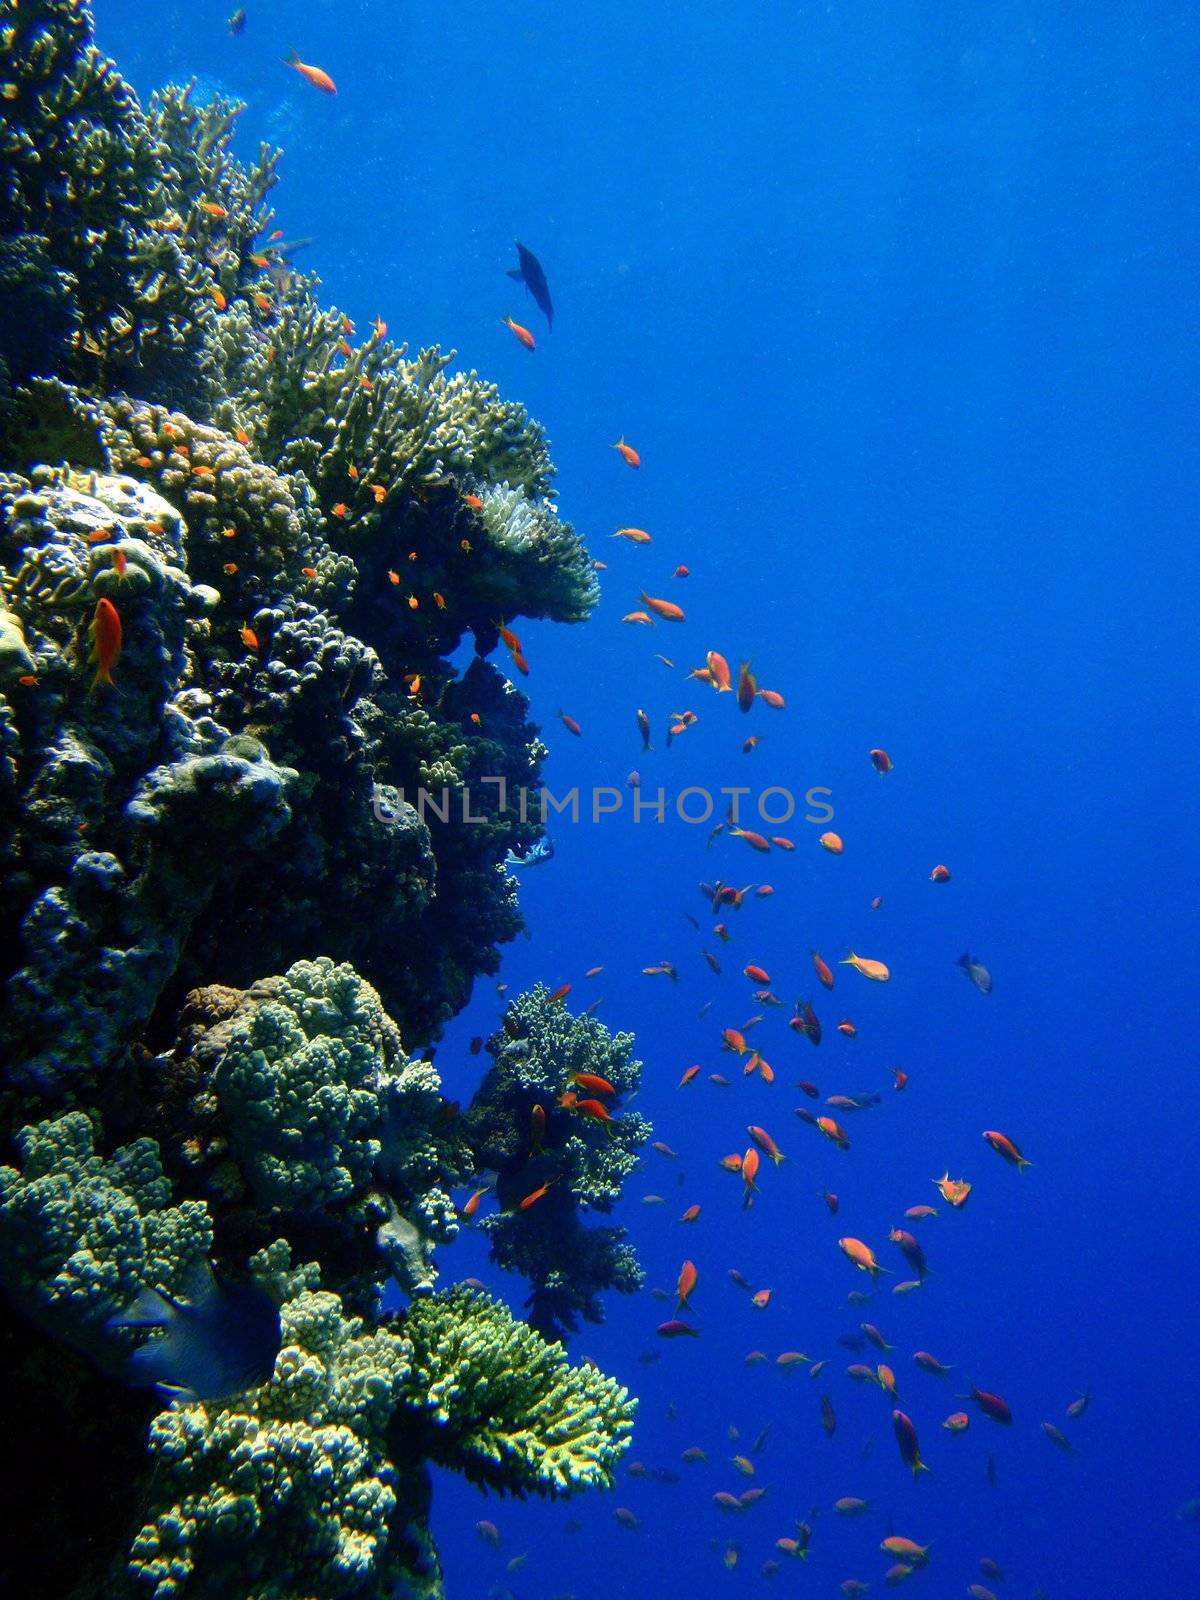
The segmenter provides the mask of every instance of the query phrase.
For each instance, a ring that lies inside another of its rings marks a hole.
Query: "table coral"
[[[561,1345],[549,1343],[486,1294],[462,1287],[411,1303],[401,1325],[410,1346],[413,1376],[408,1403],[436,1424],[425,1440],[432,1458],[452,1462],[474,1480],[503,1493],[557,1495],[592,1486],[612,1487],[617,1462],[629,1444],[636,1404],[618,1383],[587,1364],[570,1367]]]

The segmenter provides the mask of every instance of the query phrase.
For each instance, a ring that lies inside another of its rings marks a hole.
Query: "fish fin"
[[[511,279],[518,281],[524,281],[524,275],[521,269],[508,269],[506,275]]]
[[[288,55],[282,58],[283,64],[294,68],[300,64],[300,58],[297,50],[293,46]]]
[[[127,1327],[134,1328],[168,1328],[178,1315],[179,1307],[173,1299],[167,1294],[145,1285],[131,1304],[111,1318],[107,1324],[109,1328]]]

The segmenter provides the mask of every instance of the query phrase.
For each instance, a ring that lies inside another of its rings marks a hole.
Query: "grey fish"
[[[548,327],[552,329],[553,321],[553,306],[544,270],[536,256],[519,241],[515,241],[520,265],[515,269],[509,269],[507,275],[512,279],[523,283],[539,308],[547,317]]]
[[[504,867],[521,869],[540,864],[552,858],[554,854],[554,847],[552,841],[544,836],[531,845],[519,856],[510,850],[504,860]]]
[[[186,1287],[187,1299],[177,1299],[147,1286],[128,1309],[111,1320],[109,1327],[160,1329],[162,1334],[135,1350],[126,1367],[125,1377],[136,1386],[155,1386],[166,1398],[190,1401],[222,1401],[267,1382],[271,1375],[281,1342],[279,1307],[263,1290],[252,1284],[221,1283],[206,1260],[191,1274]]]
[[[970,980],[980,992],[986,995],[992,993],[993,981],[991,975],[987,968],[977,961],[973,959],[969,953],[964,953],[959,959],[957,963],[966,973]]]

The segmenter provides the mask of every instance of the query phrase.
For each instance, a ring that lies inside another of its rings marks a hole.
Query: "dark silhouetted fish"
[[[545,273],[538,259],[519,241],[515,241],[519,259],[519,268],[509,270],[507,275],[513,279],[524,283],[538,307],[547,317],[548,327],[553,328],[553,306]]]
[[[959,959],[957,963],[965,972],[976,988],[982,993],[986,995],[991,993],[993,985],[991,974],[986,967],[972,958],[969,953],[964,953]]]
[[[109,1326],[160,1329],[162,1333],[135,1350],[126,1367],[125,1377],[137,1386],[155,1386],[168,1398],[192,1401],[222,1401],[264,1383],[270,1378],[281,1343],[280,1320],[278,1306],[264,1291],[253,1285],[221,1283],[204,1261],[191,1276],[187,1285],[187,1300],[176,1299],[146,1287],[127,1310],[112,1320]]]

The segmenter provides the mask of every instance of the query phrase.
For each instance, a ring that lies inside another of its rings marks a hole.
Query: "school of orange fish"
[[[904,1206],[885,1240],[903,1269],[880,1261],[883,1245],[846,1235],[835,1241],[846,1263],[877,1286],[881,1276],[908,1272],[890,1291],[900,1298],[921,1290],[929,1270],[924,1246],[914,1230],[925,1232],[942,1208],[921,1201]],[[872,1345],[880,1360],[846,1366],[846,1380],[879,1389],[888,1408],[900,1468],[917,1480],[928,1473],[917,1425],[901,1403],[892,1345],[874,1322],[859,1319],[857,1331],[839,1342],[855,1351]],[[778,1072],[746,1038],[772,1007],[782,1006],[767,968],[750,960],[740,967],[759,1013],[736,1025],[719,1028],[719,1048],[742,1066],[741,1076],[774,1085]],[[748,1121],[744,1145],[721,1158],[720,1167],[739,1183],[734,1202],[748,1209],[788,1159],[768,1127]],[[845,1153],[853,1147],[845,1123],[883,1102],[880,1093],[824,1095],[812,1078],[792,1080],[807,1100],[822,1103],[821,1115],[800,1104],[794,1117]],[[785,712],[784,694],[758,685],[749,661],[734,672],[725,657],[711,648],[686,677],[730,698],[743,714],[760,704]],[[663,1342],[702,1338],[691,1304],[709,1269],[697,1249],[681,1262],[674,1290],[652,1289],[655,1297],[672,1302],[671,1313],[654,1331]],[[877,1547],[884,1584],[894,1588],[928,1565],[931,1546],[889,1526]],[[769,882],[738,887],[718,880],[699,885],[713,919],[711,941],[727,945],[733,937],[724,917],[776,892]],[[829,1360],[787,1348],[772,1357],[781,1374],[803,1368],[822,1385],[813,1418],[830,1438],[838,1427]],[[601,1123],[620,1117],[619,1095],[610,1083],[586,1074],[563,1099],[562,1106]],[[806,1558],[814,1535],[815,1511],[777,1536],[760,1569],[766,1579],[775,1577],[787,1562]],[[761,856],[796,850],[795,840],[742,828],[731,811],[709,837],[725,834]],[[1014,1415],[1003,1395],[974,1385],[962,1397],[989,1426],[1011,1427]],[[739,1492],[719,1489],[712,1497],[713,1512],[720,1518],[741,1518],[765,1497],[767,1490],[754,1482]],[[681,605],[640,591],[641,608],[622,617],[625,624],[686,623]],[[963,1212],[972,1194],[972,1182],[952,1176],[949,1167],[931,1179],[948,1216]],[[797,1001],[787,1026],[814,1047],[820,1047],[825,1028],[810,1000]],[[886,961],[851,950],[837,962],[871,984],[886,984],[892,976]],[[986,1128],[982,1140],[1016,1173],[1032,1165],[1009,1133]],[[768,1311],[773,1290],[753,1285],[735,1268],[726,1275],[758,1311]],[[993,982],[984,964],[964,953],[958,964],[978,992],[987,997]],[[944,1380],[952,1369],[930,1350],[914,1350],[910,1358],[917,1371]],[[757,1477],[756,1457],[770,1431],[764,1429],[748,1452],[731,1457],[733,1469],[748,1480]],[[812,980],[830,994],[837,983],[834,969],[815,948],[810,955]],[[872,1510],[867,1500],[843,1495],[830,1507],[837,1518],[860,1518]],[[951,1438],[971,1428],[971,1412],[950,1410],[939,1426]],[[1058,1451],[1073,1455],[1076,1448],[1057,1424],[1043,1420],[1041,1432]],[[737,1566],[742,1548],[736,1540],[717,1538],[711,1542],[727,1568]],[[844,855],[843,837],[831,830],[821,833],[814,843],[834,858]],[[670,717],[668,746],[698,720],[689,710]],[[894,770],[891,755],[879,746],[864,757],[883,778]],[[675,1473],[634,1461],[629,1476],[674,1481]],[[621,527],[612,536],[638,546],[654,542],[645,529]],[[666,959],[641,969],[647,977],[679,978],[675,964]],[[1091,1395],[1083,1392],[1066,1405],[1065,1417],[1076,1422],[1086,1413]],[[641,456],[622,436],[614,447],[628,467],[641,468]],[[651,749],[651,718],[639,707],[634,716],[644,750]],[[694,1092],[703,1068],[695,1063],[684,1068],[677,1088]],[[618,1506],[613,1515],[620,1526],[637,1531],[641,1521],[629,1506]],[[867,1593],[869,1582],[849,1576],[839,1586],[846,1599]],[[501,635],[522,672],[529,671],[518,640],[502,627]],[[996,1583],[1004,1576],[998,1563],[986,1555],[978,1563],[982,1577]],[[996,1600],[995,1590],[976,1580],[965,1587],[972,1600]],[[860,1319],[872,1296],[854,1287],[847,1297]],[[939,861],[927,875],[933,886],[952,882],[950,869]],[[844,1015],[832,1027],[845,1040],[858,1036],[855,1021]],[[708,1451],[693,1445],[682,1452],[682,1463],[692,1465],[709,1460]],[[893,1067],[890,1092],[901,1095],[910,1081],[907,1071]],[[476,1528],[486,1543],[500,1544],[498,1527],[485,1519]],[[692,1203],[678,1217],[679,1224],[697,1225],[702,1206]],[[544,1184],[519,1201],[520,1212],[537,1204],[547,1192]],[[705,946],[699,952],[714,975],[722,972],[720,958]],[[559,720],[574,737],[584,734],[578,721],[560,709]],[[840,1209],[839,1195],[826,1189],[820,1197],[831,1216]],[[731,1077],[713,1070],[706,1079],[721,1090],[734,1087]],[[479,1189],[464,1205],[463,1216],[471,1217],[488,1191]],[[745,1358],[748,1366],[771,1362],[768,1352],[753,1349]],[[506,319],[514,334],[532,351],[533,335]],[[565,982],[551,993],[552,1002],[564,1002],[573,986]],[[667,1159],[678,1153],[658,1140],[652,1148]],[[749,754],[762,736],[751,733],[740,746]],[[535,1114],[530,1143],[536,1150],[541,1134]],[[605,969],[594,965],[583,976],[592,980]],[[645,1195],[648,1204],[666,1204],[662,1195]],[[882,910],[882,896],[870,900],[871,911]],[[689,568],[677,566],[674,577],[689,577]],[[988,1456],[987,1473],[992,1480],[995,1462]],[[635,771],[628,780],[635,789],[641,780]]]

